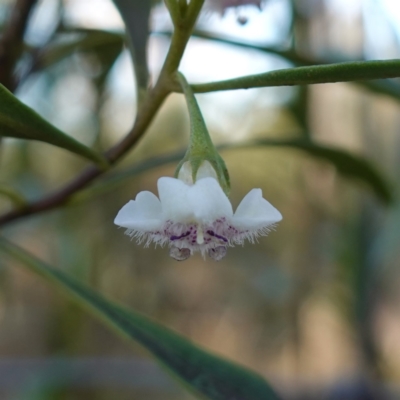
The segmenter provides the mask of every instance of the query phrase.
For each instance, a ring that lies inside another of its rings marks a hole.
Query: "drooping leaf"
[[[125,23],[127,35],[129,40],[131,53],[135,71],[136,81],[138,87],[139,99],[141,98],[143,93],[147,90],[149,79],[149,74],[147,62],[147,43],[149,35],[149,21],[152,3],[152,0],[114,0],[115,5],[117,6]]]
[[[225,150],[256,147],[272,147],[270,146],[289,148],[302,151],[313,157],[330,163],[336,167],[339,173],[346,177],[356,179],[368,185],[374,192],[377,197],[387,204],[391,203],[393,199],[393,191],[386,179],[367,159],[344,150],[330,146],[321,145],[308,140],[296,139],[283,140],[275,139],[264,139],[256,141],[233,144],[227,144],[219,147],[220,150]],[[178,152],[169,154],[159,157],[151,158],[124,170],[104,178],[103,180],[92,187],[81,192],[73,198],[72,202],[80,202],[98,195],[113,189],[124,182],[128,179],[145,171],[173,162],[177,162],[183,158],[185,151],[183,150]]]
[[[100,154],[92,150],[64,133],[54,126],[49,123],[32,109],[20,101],[10,92],[5,87],[0,84],[0,137],[10,137],[45,142],[63,148],[93,161],[104,167],[108,164],[106,159]]]
[[[171,373],[189,388],[208,399],[217,400],[275,400],[279,398],[265,380],[256,374],[240,366],[218,357],[201,349],[185,338],[165,327],[138,313],[120,306],[108,300],[62,271],[49,266],[4,238],[0,236],[0,249],[21,262],[25,267],[41,276],[64,291],[68,295],[124,337],[138,342],[146,348]]]

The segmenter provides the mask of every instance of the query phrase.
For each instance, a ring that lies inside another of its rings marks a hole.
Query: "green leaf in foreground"
[[[339,148],[318,144],[308,140],[298,139],[290,139],[286,140],[274,139],[264,139],[262,140],[232,144],[228,144],[217,147],[221,150],[228,150],[245,148],[270,147],[282,147],[302,151],[311,156],[326,162],[330,163],[345,177],[356,179],[367,185],[374,191],[375,195],[385,203],[390,204],[393,200],[393,191],[386,179],[367,159],[353,154]],[[186,152],[182,151],[148,159],[131,167],[107,177],[92,187],[82,191],[72,198],[71,203],[78,203],[109,191],[133,177],[148,170],[167,164],[180,161]]]
[[[49,123],[32,109],[20,101],[0,83],[0,136],[40,141],[45,142],[63,148],[93,161],[105,168],[108,164],[107,160],[101,155],[75,140],[58,129]]]
[[[157,360],[186,386],[206,398],[214,400],[275,400],[279,398],[264,379],[252,372],[200,349],[188,340],[174,332],[140,314],[122,307],[106,299],[85,285],[72,278],[62,271],[49,266],[4,238],[0,236],[0,250],[20,261],[25,267],[41,276],[63,290],[68,295],[107,324],[121,335],[138,342],[154,355]]]

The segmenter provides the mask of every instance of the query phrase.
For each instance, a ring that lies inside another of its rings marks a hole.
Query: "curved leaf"
[[[82,144],[64,133],[44,119],[32,109],[19,100],[0,83],[0,136],[40,141],[45,142],[63,148],[93,161],[104,167],[108,165],[107,160],[101,155]]]
[[[94,314],[116,331],[129,339],[133,339],[142,345],[176,377],[180,379],[194,391],[212,400],[275,400],[280,399],[263,378],[244,368],[202,350],[185,338],[140,314],[122,307],[106,299],[88,287],[72,278],[62,271],[49,266],[17,246],[0,237],[0,249],[20,261],[27,268],[38,274],[60,288],[69,296]]]
[[[147,62],[147,45],[149,34],[149,23],[152,1],[150,0],[113,0],[120,12],[126,26],[127,35],[129,39],[130,49],[134,66],[136,81],[138,88],[139,101],[147,89],[149,80],[149,72]]]
[[[234,144],[227,144],[219,147],[220,150],[225,150],[264,146],[269,147],[273,146],[278,147],[284,147],[302,151],[312,156],[333,164],[343,176],[356,179],[368,185],[374,192],[377,197],[381,199],[384,203],[389,204],[393,201],[393,191],[390,185],[382,174],[366,159],[341,149],[329,146],[318,144],[308,140],[296,139],[281,140],[277,139],[265,139],[256,141]],[[92,187],[81,192],[72,199],[72,203],[83,201],[113,189],[126,180],[145,171],[173,162],[178,162],[184,157],[185,150],[158,157],[148,159],[131,167],[107,177]]]

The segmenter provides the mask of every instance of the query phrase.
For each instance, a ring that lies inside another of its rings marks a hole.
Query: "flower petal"
[[[115,224],[129,229],[146,232],[152,232],[161,228],[163,224],[162,215],[161,204],[158,198],[152,193],[148,191],[144,191],[137,194],[135,201],[129,201],[118,213],[114,221]]]
[[[198,180],[193,186],[189,187],[188,196],[191,209],[194,210],[195,219],[199,222],[211,222],[223,217],[231,217],[233,214],[231,203],[223,191],[216,179],[209,177]]]
[[[242,229],[253,229],[255,230],[272,225],[282,220],[282,214],[266,200],[262,196],[262,189],[252,189],[243,199],[239,205],[234,215],[233,220],[235,227]]]
[[[190,187],[182,181],[178,179],[167,177],[163,177],[158,179],[158,187],[159,195],[162,207],[162,211],[164,219],[173,221],[177,223],[183,223],[192,221],[194,218],[194,213],[188,198],[188,192]]]

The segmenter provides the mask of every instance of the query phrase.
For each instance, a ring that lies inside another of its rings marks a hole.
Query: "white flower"
[[[198,250],[203,256],[207,253],[212,259],[219,260],[225,256],[227,247],[237,244],[243,244],[246,238],[252,242],[259,236],[267,234],[282,218],[281,213],[262,197],[262,189],[252,189],[244,198],[234,214],[230,201],[221,188],[217,180],[212,177],[198,178],[194,184],[187,183],[182,180],[168,177],[163,177],[158,180],[159,199],[152,193],[148,191],[140,192],[135,199],[128,202],[119,212],[113,223],[127,229],[125,233],[147,246],[152,242],[170,247],[170,256],[178,260],[184,260]]]
[[[213,9],[214,9],[218,11],[222,14],[224,13],[226,9],[231,8],[235,8],[245,6],[253,5],[257,7],[257,8],[261,10],[262,6],[263,0],[208,0],[206,4]]]

